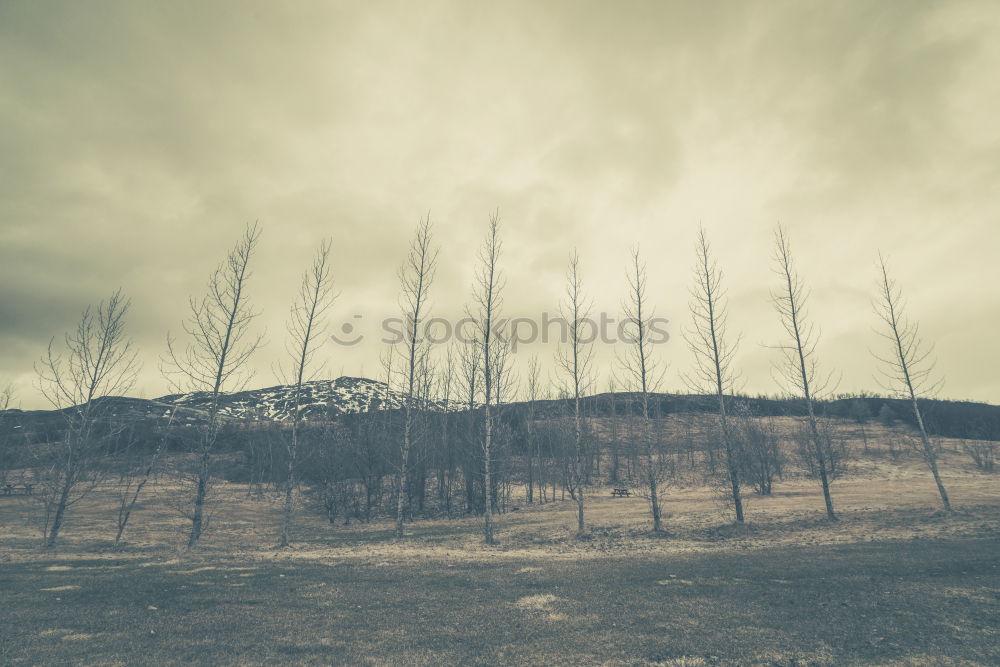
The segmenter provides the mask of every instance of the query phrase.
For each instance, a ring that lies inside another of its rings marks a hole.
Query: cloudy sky
[[[330,327],[352,322],[365,339],[355,346],[324,346],[328,375],[378,375],[381,319],[397,311],[396,271],[417,220],[429,210],[442,252],[432,299],[436,314],[457,317],[469,295],[475,254],[491,210],[499,207],[503,220],[507,315],[537,318],[557,310],[568,252],[576,247],[595,312],[619,313],[630,246],[638,242],[649,264],[649,295],[674,337],[657,350],[670,365],[664,389],[678,389],[691,360],[682,340],[697,225],[705,225],[730,288],[732,329],[743,333],[738,362],[747,392],[777,392],[769,368],[781,333],[768,294],[777,283],[769,261],[774,225],[787,225],[803,276],[812,290],[811,314],[821,331],[820,363],[841,377],[839,391],[878,390],[870,349],[879,346],[871,305],[877,249],[884,250],[936,354],[948,397],[1000,402],[998,256],[1000,241],[1000,4],[984,2],[254,2],[0,2],[0,381],[16,382],[23,407],[41,407],[31,368],[49,339],[70,328],[82,308],[122,286],[133,300],[130,326],[145,365],[134,393],[152,397],[169,391],[157,368],[168,331],[179,332],[187,303],[248,222],[259,219],[264,229],[250,289],[269,343],[256,359],[256,386],[274,384],[273,363],[283,349],[285,315],[303,266],[322,237],[331,237],[338,290]],[[615,353],[601,345],[596,366],[603,387]],[[552,369],[552,344],[528,346],[518,362],[535,352]]]

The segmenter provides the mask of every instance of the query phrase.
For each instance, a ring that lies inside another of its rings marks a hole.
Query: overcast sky
[[[351,321],[366,339],[352,347],[326,345],[327,375],[379,375],[379,320],[398,311],[396,271],[418,219],[429,210],[442,252],[431,304],[439,315],[456,317],[469,297],[475,251],[494,207],[502,212],[507,315],[537,318],[558,308],[567,256],[576,247],[595,313],[619,314],[630,246],[638,242],[649,264],[649,295],[674,337],[656,350],[669,365],[663,389],[679,389],[691,359],[682,339],[698,223],[705,224],[730,290],[730,328],[743,334],[738,360],[748,392],[777,392],[769,370],[781,332],[768,293],[777,284],[770,262],[773,226],[787,225],[803,277],[812,290],[811,314],[820,329],[819,364],[841,377],[839,391],[879,390],[870,349],[879,346],[871,304],[877,249],[883,250],[935,350],[946,396],[1000,402],[998,255],[1000,243],[1000,4],[993,2],[302,2],[0,2],[0,381],[15,381],[23,407],[42,407],[31,368],[49,339],[70,328],[82,308],[122,286],[133,300],[130,326],[145,365],[134,393],[150,397],[169,391],[158,369],[167,331],[179,332],[187,304],[248,222],[259,219],[264,229],[250,290],[269,343],[256,360],[255,386],[275,384],[272,365],[283,349],[285,315],[304,264],[322,237],[331,236],[338,297],[330,327]],[[603,389],[615,353],[602,345],[595,365]],[[517,359],[535,353],[552,370],[552,344],[529,346]]]

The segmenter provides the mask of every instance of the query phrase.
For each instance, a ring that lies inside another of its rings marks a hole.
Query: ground
[[[732,525],[709,489],[697,485],[669,490],[664,535],[650,533],[644,498],[610,498],[610,489],[594,489],[588,505],[589,535],[574,537],[575,507],[569,502],[526,507],[500,517],[498,547],[481,545],[477,518],[408,523],[406,540],[393,541],[389,522],[332,527],[304,513],[296,528],[296,548],[275,551],[280,501],[247,499],[244,486],[218,485],[210,530],[196,550],[183,549],[184,519],[164,507],[174,489],[160,482],[137,511],[128,547],[118,553],[107,548],[114,527],[107,494],[99,491],[76,507],[59,550],[39,550],[27,499],[0,500],[0,664],[411,664],[803,665],[852,664],[907,665],[1000,665],[1000,480],[945,457],[945,479],[958,511],[950,515],[940,511],[933,482],[917,460],[860,462],[833,490],[841,521],[826,522],[817,482],[798,478],[778,485],[774,498],[750,498],[747,526]]]

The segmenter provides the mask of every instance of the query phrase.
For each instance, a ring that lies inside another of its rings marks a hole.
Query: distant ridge
[[[395,410],[404,407],[404,394],[392,389],[387,395],[385,382],[357,377],[343,376],[335,379],[310,381],[304,384],[300,404],[306,421],[328,421],[343,416],[385,409]],[[127,397],[103,397],[97,401],[107,418],[157,422],[172,418],[176,425],[199,423],[208,413],[210,395],[207,391],[164,395],[151,399]],[[1000,406],[977,402],[928,399],[921,402],[929,429],[936,435],[960,438],[1000,440]],[[220,413],[226,421],[288,421],[291,417],[294,386],[275,385],[268,387],[223,394],[220,401]],[[883,405],[888,405],[900,423],[913,424],[913,413],[907,400],[865,395],[833,399],[820,403],[821,415],[834,418],[855,419],[858,403],[863,404],[870,419],[876,420]],[[58,429],[62,422],[60,410],[0,411],[0,432]],[[716,409],[715,397],[683,394],[654,394],[652,408],[657,414],[710,413]],[[795,398],[759,397],[733,397],[746,404],[756,416],[802,416],[805,407]],[[611,414],[612,398],[609,393],[585,397],[585,414],[602,418]],[[540,418],[550,417],[560,413],[565,405],[563,399],[539,400],[537,413]],[[626,392],[615,394],[614,404],[617,415],[625,416],[636,395]],[[462,410],[467,405],[453,400],[449,409]],[[441,403],[432,403],[432,408],[443,409]]]

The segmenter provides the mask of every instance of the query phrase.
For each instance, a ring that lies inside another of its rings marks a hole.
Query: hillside
[[[387,396],[385,383],[362,378],[344,376],[333,380],[318,380],[305,383],[300,400],[303,419],[317,421],[334,419],[340,415],[366,412],[385,408],[394,409],[403,407],[403,395],[395,391],[389,391]],[[244,421],[289,421],[293,407],[294,387],[289,385],[278,385],[270,387],[225,394],[220,405],[220,412],[226,419]],[[210,394],[206,392],[167,395],[153,401],[157,403],[172,405],[180,409],[179,416],[185,413],[206,413],[209,407]],[[388,396],[388,407],[385,403]]]
[[[305,383],[301,400],[306,421],[330,421],[342,416],[387,408],[391,410],[403,408],[403,394],[394,390],[386,391],[386,383],[365,378],[345,376],[330,380],[318,380]],[[210,395],[206,392],[193,392],[148,399],[125,397],[98,398],[101,411],[110,419],[127,421],[162,422],[173,417],[173,424],[197,424],[208,412]],[[929,399],[921,402],[926,423],[932,433],[943,437],[1000,440],[1000,406],[983,403]],[[222,395],[220,414],[228,421],[285,421],[290,420],[294,388],[285,384]],[[832,419],[876,421],[885,405],[900,424],[915,425],[909,402],[900,399],[866,395],[819,402],[820,414]],[[44,432],[61,427],[63,411],[47,410],[22,411],[14,409],[0,412],[0,433]],[[652,414],[712,413],[717,409],[714,397],[701,395],[657,394],[652,405]],[[772,397],[733,397],[757,416],[804,416],[805,408],[799,399]],[[586,397],[583,407],[589,416],[629,415],[635,408],[636,395],[628,393],[602,394]],[[561,399],[537,401],[537,413],[540,418],[555,416],[568,410],[568,402]],[[441,410],[441,402],[432,405]]]
[[[386,383],[347,376],[331,380],[318,380],[305,383],[301,399],[304,419],[315,421],[325,421],[345,415],[386,408]],[[196,424],[204,419],[209,409],[210,395],[207,391],[168,395],[152,399],[125,397],[104,397],[96,401],[99,412],[108,420],[162,423],[172,418],[174,425]],[[220,414],[228,421],[285,421],[289,419],[293,400],[293,386],[278,385],[270,387],[224,394],[220,403]],[[39,410],[25,411],[14,409],[0,412],[0,433],[47,432],[61,427],[65,413],[69,410]],[[388,394],[388,409],[397,409],[403,406],[402,394],[391,390]]]

